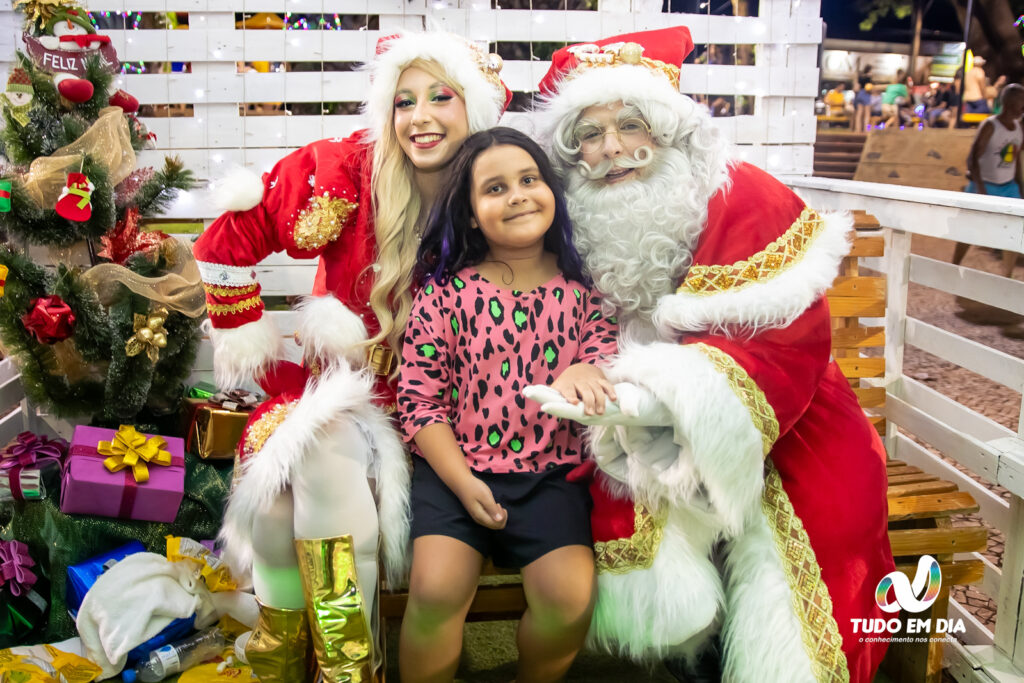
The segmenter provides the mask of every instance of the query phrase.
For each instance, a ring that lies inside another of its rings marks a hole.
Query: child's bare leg
[[[399,647],[399,666],[402,683],[450,683],[454,678],[461,652],[465,618],[475,594],[483,563],[482,555],[470,546],[454,538],[438,535],[416,537],[413,544],[413,559],[410,579],[409,598],[401,627]]]
[[[590,624],[596,597],[596,578],[593,553],[590,547],[572,544],[550,552],[523,568],[523,580],[528,606],[519,625],[517,636],[519,659],[517,683],[546,683],[562,680],[584,643]]]

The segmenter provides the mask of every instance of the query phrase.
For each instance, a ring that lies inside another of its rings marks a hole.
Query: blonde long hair
[[[370,305],[380,324],[380,332],[366,343],[372,345],[385,341],[397,353],[401,349],[405,326],[412,304],[411,288],[419,239],[416,228],[422,208],[422,198],[415,184],[413,166],[399,145],[392,117],[378,134],[373,154],[371,181],[377,249],[376,273],[370,296]],[[440,64],[431,60],[415,59],[402,69],[418,68],[441,80],[464,99],[464,89],[451,78]]]

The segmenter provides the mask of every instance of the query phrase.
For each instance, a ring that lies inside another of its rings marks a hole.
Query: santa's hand
[[[618,408],[624,416],[631,418],[631,422],[619,422],[615,424],[627,424],[635,426],[669,426],[673,424],[672,414],[662,401],[646,388],[630,383],[623,382],[615,385]]]
[[[524,397],[541,403],[541,410],[556,417],[573,420],[585,425],[630,426],[666,426],[672,424],[672,416],[666,407],[648,390],[630,383],[619,383],[614,386],[618,401],[606,400],[604,413],[599,415],[586,415],[582,403],[571,404],[560,393],[545,385],[532,385],[523,390]]]

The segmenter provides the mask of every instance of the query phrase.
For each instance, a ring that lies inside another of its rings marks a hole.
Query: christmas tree
[[[58,415],[90,419],[96,423],[145,422],[177,410],[184,382],[194,361],[204,305],[198,270],[188,246],[162,233],[141,231],[139,222],[166,209],[177,191],[190,189],[194,178],[178,159],[166,158],[163,169],[136,168],[136,152],[152,143],[145,127],[134,115],[139,102],[127,92],[111,88],[120,64],[108,37],[97,33],[86,11],[71,0],[15,0],[14,7],[25,13],[25,53],[18,52],[2,98],[0,149],[7,163],[0,171],[0,225],[6,241],[0,249],[0,343],[20,369],[27,397]]]

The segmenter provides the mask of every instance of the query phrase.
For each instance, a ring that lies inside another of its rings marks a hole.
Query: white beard
[[[658,147],[652,164],[637,179],[613,185],[585,179],[577,169],[569,171],[567,181],[567,201],[574,232],[574,242],[600,294],[619,317],[623,332],[639,340],[649,341],[652,334],[651,317],[661,296],[673,293],[692,262],[692,253],[707,217],[707,204],[718,185],[709,178],[699,183],[690,169],[694,166],[686,153],[673,147]]]

